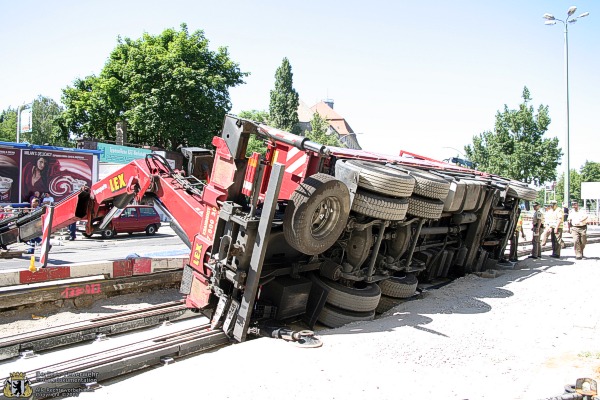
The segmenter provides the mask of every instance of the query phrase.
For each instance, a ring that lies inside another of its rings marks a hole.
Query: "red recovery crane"
[[[260,331],[259,321],[290,321],[301,319],[311,327],[318,321],[332,328],[353,321],[372,319],[381,302],[394,298],[414,294],[418,281],[430,281],[494,267],[503,260],[504,252],[517,220],[520,199],[534,200],[536,192],[517,182],[425,158],[393,156],[321,145],[306,138],[232,116],[226,116],[221,134],[213,138],[214,156],[207,161],[208,150],[189,148],[183,150],[190,163],[189,174],[172,169],[163,157],[153,154],[132,162],[99,182],[72,195],[55,206],[52,231],[78,220],[87,220],[87,234],[110,228],[110,223],[129,203],[149,197],[172,218],[173,229],[191,249],[190,258],[184,269],[180,291],[185,294],[187,307],[201,310],[210,316],[213,329],[221,329],[235,341],[244,341],[248,333]],[[0,242],[5,245],[41,235],[39,212],[0,221]],[[267,143],[266,155],[245,155],[251,134]]]

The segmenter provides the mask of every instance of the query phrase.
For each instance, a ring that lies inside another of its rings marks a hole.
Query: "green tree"
[[[523,101],[516,110],[511,110],[505,104],[503,112],[497,111],[494,131],[486,131],[473,138],[473,143],[464,147],[468,159],[476,164],[478,169],[487,172],[500,175],[524,182],[538,184],[556,179],[556,169],[563,152],[559,148],[557,138],[548,139],[543,137],[551,121],[548,110],[548,106],[540,105],[536,111],[530,103],[531,99],[529,90],[525,87],[522,94]]]
[[[580,171],[581,173],[581,182],[600,182],[600,163],[588,161],[586,160],[585,164],[582,167]]]
[[[114,140],[116,122],[122,120],[127,121],[129,142],[156,146],[174,150],[181,145],[209,146],[213,137],[221,128],[224,116],[231,108],[229,88],[244,83],[243,79],[249,73],[241,72],[237,63],[231,60],[226,47],[221,47],[216,51],[209,50],[209,41],[200,30],[189,35],[186,24],[182,24],[180,31],[168,29],[157,36],[145,34],[138,40],[120,38],[99,76],[90,76],[75,81],[72,87],[64,88],[62,100],[66,107],[64,118],[65,125],[74,133],[102,139]]]
[[[274,127],[290,132],[296,131],[295,127],[298,122],[298,116],[297,112],[299,104],[299,96],[293,87],[293,77],[292,68],[287,58],[284,58],[280,67],[277,68],[275,75],[275,87],[270,93],[269,120]]]
[[[20,141],[38,145],[48,144],[58,146],[73,147],[74,143],[70,141],[67,129],[61,124],[62,118],[63,108],[51,98],[40,95],[33,101],[32,108],[32,132],[24,133],[20,133]],[[15,142],[16,140],[17,118],[17,111],[9,108],[0,113],[0,140]]]
[[[311,131],[307,130],[305,133],[306,137],[313,141],[321,144],[339,147],[343,147],[336,134],[332,132],[333,133],[328,134],[329,125],[326,120],[322,118],[319,114],[315,112],[311,120]]]
[[[33,102],[32,109],[32,133],[21,134],[23,139],[27,139],[30,143],[42,145],[47,143],[51,145],[73,147],[74,143],[70,141],[68,131],[62,123],[62,112],[65,110],[57,103],[53,99],[39,95]]]
[[[17,114],[15,109],[9,108],[0,112],[0,141],[15,142],[16,140]]]
[[[569,194],[572,201],[581,201],[581,188],[582,176],[575,169],[571,169],[569,179]],[[557,203],[561,204],[565,202],[564,197],[564,173],[562,173],[559,178],[557,182],[555,190]]]
[[[237,115],[242,118],[251,120],[260,123],[264,124],[268,124],[269,115],[267,111],[252,110],[250,111],[242,111]],[[255,135],[251,135],[249,141],[246,153],[247,156],[251,156],[253,152],[257,152],[264,155],[267,149],[265,142],[261,139],[256,137]]]

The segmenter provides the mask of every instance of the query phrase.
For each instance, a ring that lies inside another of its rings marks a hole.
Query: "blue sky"
[[[295,87],[303,101],[310,105],[328,97],[335,101],[334,109],[348,120],[364,149],[395,154],[401,149],[440,159],[454,156],[479,133],[493,129],[496,112],[506,104],[511,108],[517,108],[524,85],[531,91],[534,105],[548,104],[552,121],[548,135],[564,142],[566,126],[563,25],[545,26],[542,16],[546,11],[561,19],[572,4],[578,7],[577,15],[588,10],[590,16],[570,26],[571,169],[578,168],[587,160],[600,162],[597,115],[600,110],[600,4],[591,0],[574,3],[557,0],[451,1],[309,1],[297,2],[273,1],[137,1],[37,1],[18,2],[3,0],[0,15],[0,110],[27,102],[40,94],[60,101],[61,90],[76,78],[99,73],[119,36],[137,39],[145,32],[158,34],[167,28],[177,28],[184,22],[190,31],[203,30],[213,49],[224,45],[243,71],[251,73],[245,84],[231,90],[232,112],[253,109],[267,109],[275,71],[284,56],[289,58],[293,69]]]

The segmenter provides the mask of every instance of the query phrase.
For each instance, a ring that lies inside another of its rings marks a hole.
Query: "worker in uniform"
[[[551,211],[552,219],[552,230],[551,234],[552,244],[552,258],[560,258],[560,254],[562,246],[562,236],[564,220],[564,213],[562,207],[557,207],[557,202],[554,200],[550,202],[552,206],[552,213]]]
[[[572,209],[569,213],[567,222],[568,232],[572,234],[574,243],[576,259],[580,261],[583,257],[583,253],[587,240],[587,223],[588,217],[586,212],[579,210],[578,201],[572,201]]]
[[[532,225],[533,236],[532,239],[532,254],[529,258],[537,259],[537,258],[541,257],[540,234],[542,223],[543,214],[540,210],[540,205],[537,201],[533,203],[534,211]]]
[[[517,247],[518,249],[519,236],[522,236],[523,239],[525,239],[525,234],[522,226],[523,224],[523,216],[520,209],[518,211],[519,215],[511,241],[510,246],[510,252],[509,261],[514,262],[518,262]]]
[[[546,244],[548,240],[551,236],[551,232],[552,228],[550,226],[551,214],[552,208],[550,204],[546,204],[544,207],[542,226],[543,232],[540,237],[541,247],[543,248]]]

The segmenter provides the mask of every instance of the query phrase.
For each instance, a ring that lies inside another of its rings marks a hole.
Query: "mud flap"
[[[318,318],[322,311],[327,299],[330,289],[321,283],[320,279],[315,275],[311,273],[310,278],[313,284],[312,284],[303,320],[312,330],[315,325]]]

